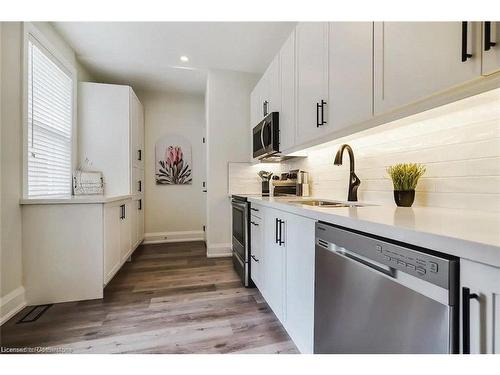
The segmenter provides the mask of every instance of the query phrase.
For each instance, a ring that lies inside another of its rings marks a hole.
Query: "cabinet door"
[[[261,289],[263,285],[261,281],[261,272],[262,274],[261,264],[263,263],[262,250],[262,220],[252,214],[251,219],[251,231],[250,235],[251,241],[251,277],[254,282],[259,289]]]
[[[483,353],[494,354],[500,354],[500,268],[497,268],[461,259],[460,264],[460,271],[461,293],[465,287],[470,289],[470,293],[474,293],[478,295],[478,299],[473,299],[469,301],[470,311],[470,352],[473,354]],[[462,349],[464,333],[462,324],[461,331],[461,351]],[[462,305],[468,301],[462,301]]]
[[[135,110],[136,114],[135,119],[136,124],[135,125],[136,130],[134,135],[135,139],[134,140],[135,148],[132,155],[135,160],[134,166],[140,169],[144,169],[144,110],[142,105],[138,99],[137,99],[135,103],[136,108]]]
[[[320,137],[324,134],[327,124],[318,125],[328,120],[328,23],[320,22],[306,22],[297,24],[296,31],[296,60],[297,114],[297,133],[296,143],[300,144]],[[326,102],[323,107],[323,110],[317,108],[322,102]]]
[[[250,140],[250,156],[249,160],[252,162],[257,162],[258,159],[253,158],[253,128],[258,125],[258,124],[263,118],[263,104],[261,96],[262,78],[256,85],[251,94],[250,99],[251,111],[250,116],[251,118],[249,130],[249,135],[248,139]]]
[[[324,125],[325,131],[334,132],[368,120],[373,117],[373,22],[331,22],[329,26],[329,35],[328,39],[329,45],[329,70],[328,74],[329,84],[328,123]]]
[[[132,182],[132,188],[131,190],[133,195],[136,196],[140,195],[143,189],[141,178],[141,170],[137,167],[133,167],[132,170],[133,181]]]
[[[266,76],[267,90],[265,99],[268,103],[267,108],[268,113],[281,111],[281,88],[280,65],[280,56],[281,55],[277,54],[271,63],[266,72]]]
[[[138,226],[139,214],[138,208],[139,204],[138,202],[138,198],[134,198],[132,202],[131,209],[129,213],[130,225],[130,227],[131,249],[135,249],[138,244],[139,240]]]
[[[374,32],[374,114],[380,114],[409,104],[478,77],[481,75],[480,37],[477,23],[471,21],[467,25],[467,46],[466,50],[462,48],[462,22],[385,22],[375,23]],[[462,52],[470,53],[473,56],[462,62]]]
[[[130,145],[131,149],[130,153],[132,160],[132,166],[137,168],[139,165],[138,155],[139,145],[139,102],[134,92],[130,89],[129,109],[130,131],[131,136]]]
[[[132,243],[131,245],[131,218],[132,212],[131,201],[124,203],[121,207],[125,207],[120,224],[120,249],[121,259],[123,263],[130,255]]]
[[[292,33],[283,46],[280,51],[280,70],[281,92],[281,109],[279,115],[280,143],[280,151],[283,152],[295,145],[295,136],[296,124],[295,117],[296,107],[295,84],[295,32]]]
[[[285,328],[296,345],[302,353],[313,353],[314,313],[314,275],[315,253],[315,220],[291,214],[286,214],[286,223],[287,227],[286,240],[286,291]]]
[[[286,243],[279,243],[280,238],[285,241],[286,237],[286,221],[282,218],[280,211],[270,209],[266,211],[265,219],[266,241],[264,248],[264,275],[265,281],[263,293],[267,302],[279,320],[283,323],[284,292],[285,260],[284,256]]]
[[[482,55],[482,75],[488,75],[500,71],[500,22],[492,22],[488,21],[482,23],[482,41],[481,45]]]
[[[121,214],[120,207],[117,205],[108,204],[104,206],[104,280],[105,284],[108,283],[120,267],[121,263],[120,242],[120,218]]]
[[[144,198],[140,197],[137,202],[138,206],[137,207],[138,216],[137,221],[138,229],[137,227],[138,237],[138,243],[141,243],[144,239]]]

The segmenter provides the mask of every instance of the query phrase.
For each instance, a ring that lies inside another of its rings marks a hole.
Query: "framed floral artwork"
[[[192,171],[191,167],[192,163],[191,144],[187,139],[181,136],[168,135],[159,139],[155,146],[155,169],[156,183],[164,185],[181,185],[192,184]]]

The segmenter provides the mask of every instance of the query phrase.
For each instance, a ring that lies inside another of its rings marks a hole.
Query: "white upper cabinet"
[[[266,83],[265,88],[266,88],[264,101],[266,101],[266,113],[277,112],[281,112],[281,90],[280,67],[280,57],[278,53],[272,61],[265,73],[264,78]]]
[[[263,116],[263,109],[262,109],[260,88],[261,80],[256,85],[251,93],[250,100],[250,105],[251,109],[250,116],[250,131],[257,125]]]
[[[78,133],[80,164],[84,167],[103,172],[105,196],[117,196],[135,194],[137,185],[133,171],[134,167],[143,170],[144,130],[144,119],[142,106],[132,89],[128,86],[84,82],[79,84]]]
[[[375,24],[374,31],[374,111],[376,115],[407,105],[479,77],[481,72],[480,35],[477,22],[468,22],[464,30],[462,22],[384,22]]]
[[[329,60],[329,69],[328,73],[329,83],[328,122],[324,127],[327,132],[334,132],[373,118],[373,22],[331,22],[329,26],[328,46]]]
[[[295,31],[293,31],[281,49],[279,54],[281,89],[281,109],[279,115],[280,143],[280,151],[283,152],[295,145],[295,128],[296,124],[295,117],[296,113],[295,78]]]
[[[322,22],[304,22],[298,24],[296,28],[296,81],[297,109],[296,117],[297,124],[296,129],[297,145],[318,138],[324,134],[328,125],[328,33],[328,23]]]
[[[488,21],[482,23],[482,44],[481,42],[482,58],[483,62],[482,67],[482,75],[488,75],[500,71],[500,22],[492,22]]]

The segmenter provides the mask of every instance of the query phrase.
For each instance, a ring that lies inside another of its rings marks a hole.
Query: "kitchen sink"
[[[336,201],[316,200],[293,200],[295,201],[291,201],[287,202],[289,203],[312,206],[317,207],[333,208],[350,207],[362,207],[365,205],[357,203],[341,202]]]

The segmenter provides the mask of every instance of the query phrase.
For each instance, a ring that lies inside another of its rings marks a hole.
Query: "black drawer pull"
[[[138,202],[139,203],[138,210],[142,210],[142,199],[139,199]]]
[[[278,225],[279,225],[278,221],[279,221],[277,217],[275,220],[275,243],[278,243],[279,242],[278,235]]]
[[[490,21],[486,21],[485,23],[484,21],[484,49],[485,51],[489,51],[491,48],[492,47],[496,46],[496,43],[491,41],[491,23]]]
[[[462,22],[462,45],[461,60],[462,62],[466,62],[468,58],[472,58],[473,55],[468,53],[467,51],[468,47],[468,23],[469,22],[466,21]]]
[[[251,258],[258,263],[260,261],[253,255],[251,255]]]
[[[259,212],[259,209],[253,208],[250,209],[253,211]]]
[[[470,289],[466,287],[462,287],[462,320],[463,344],[463,354],[470,354],[470,300],[473,299],[479,301],[479,295],[475,293],[470,293]]]

